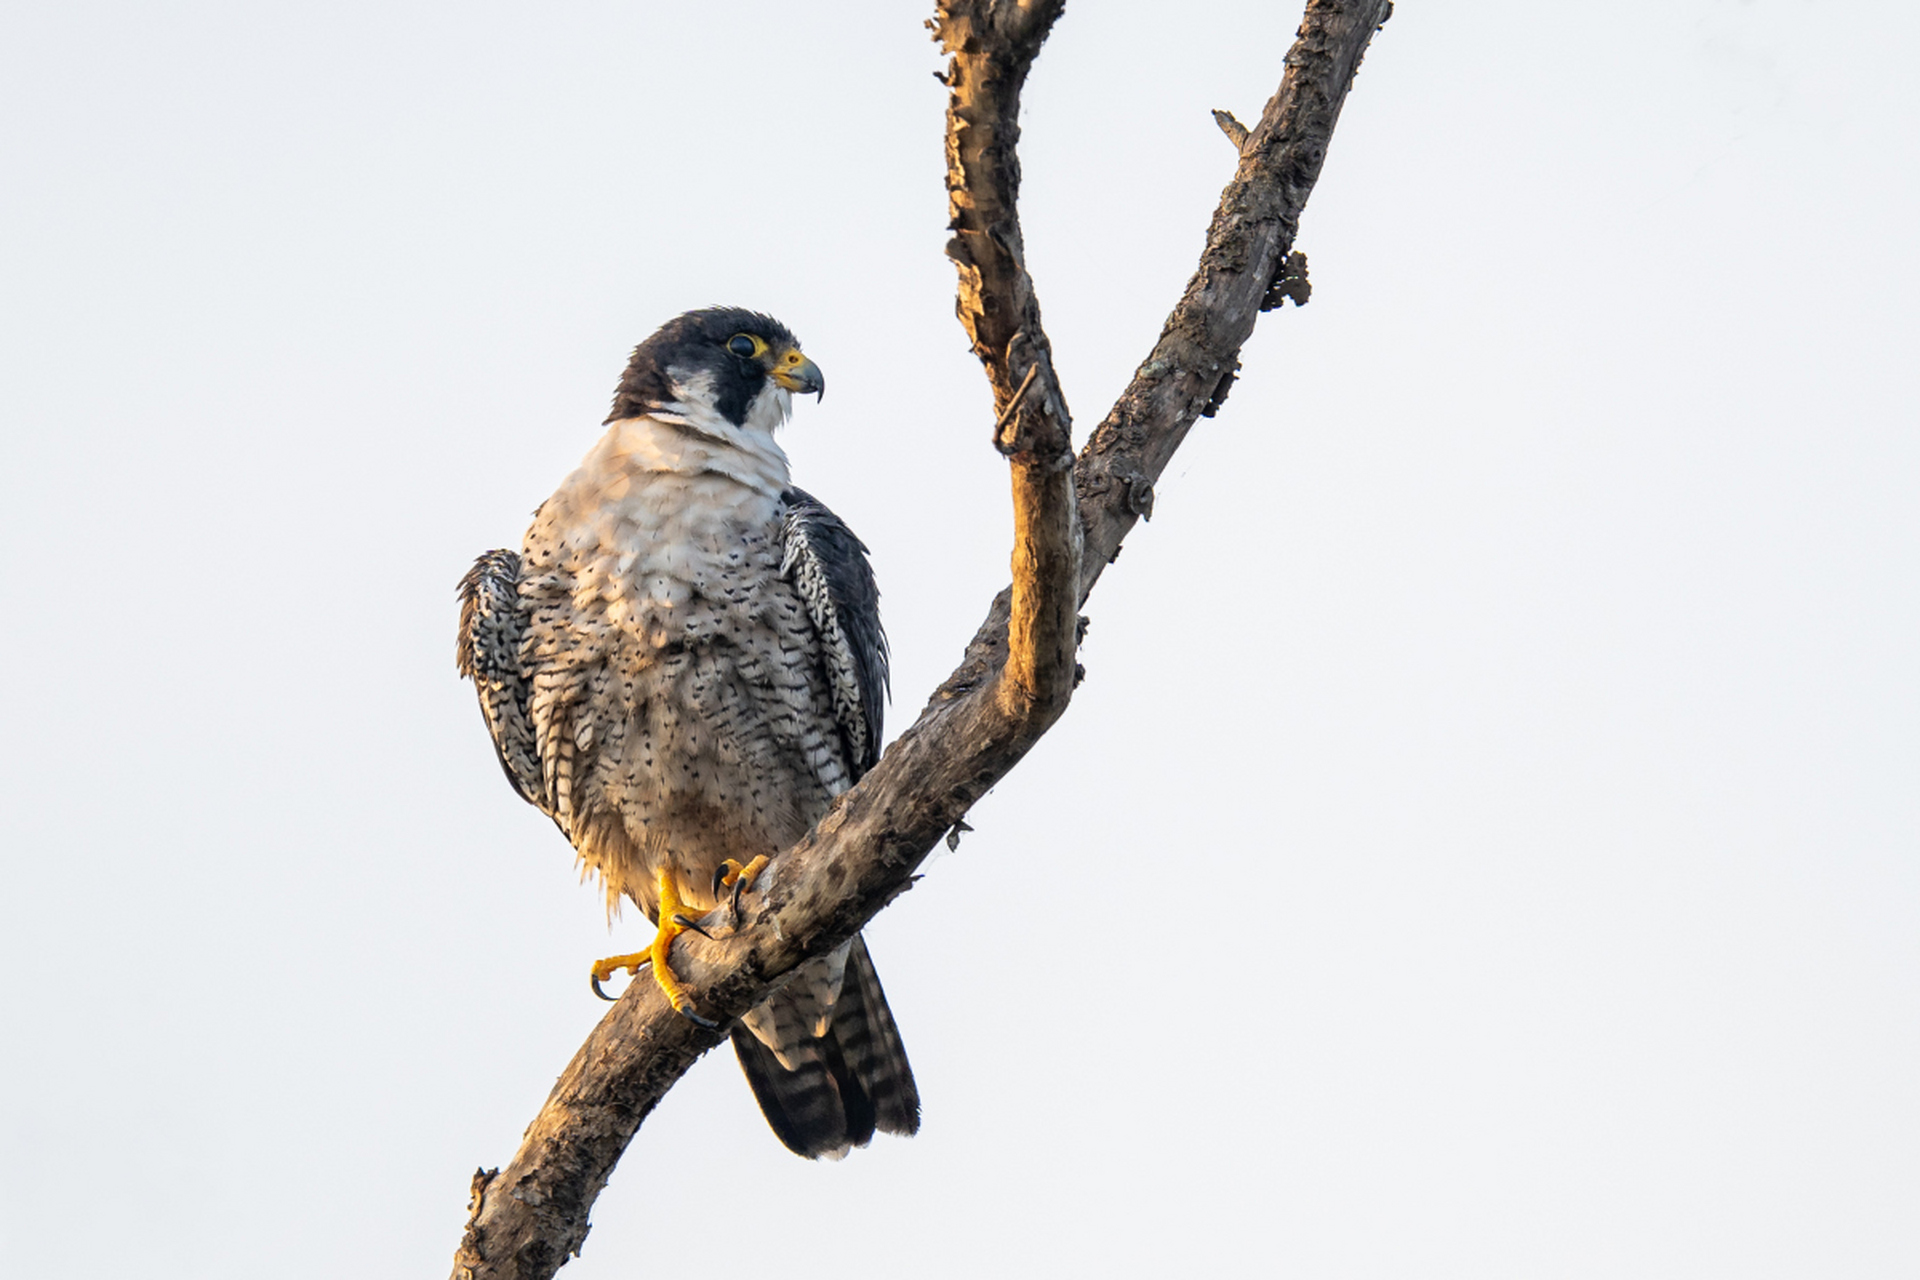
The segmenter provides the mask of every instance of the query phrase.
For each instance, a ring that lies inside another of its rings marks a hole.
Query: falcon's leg
[[[701,1026],[713,1029],[718,1024],[694,1012],[692,997],[672,972],[669,959],[672,943],[683,931],[706,932],[686,913],[669,869],[662,867],[658,877],[659,905],[656,937],[647,951],[611,957],[596,962],[592,969],[591,984],[596,994],[607,1000],[615,999],[606,995],[600,984],[615,972],[624,969],[637,976],[642,966],[650,967],[653,977],[678,1013]]]

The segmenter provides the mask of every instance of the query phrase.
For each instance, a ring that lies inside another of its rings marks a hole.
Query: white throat
[[[687,474],[712,473],[725,475],[768,496],[777,497],[791,486],[788,458],[774,438],[774,431],[788,419],[792,394],[770,381],[750,404],[743,424],[733,424],[712,408],[712,398],[701,378],[688,385],[676,381],[677,402],[643,416],[617,420],[586,461],[615,464],[616,469]]]

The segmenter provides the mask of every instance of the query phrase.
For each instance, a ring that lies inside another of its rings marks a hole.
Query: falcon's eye
[[[750,358],[756,355],[759,344],[750,336],[746,334],[738,334],[729,339],[727,346],[728,350],[739,357]]]

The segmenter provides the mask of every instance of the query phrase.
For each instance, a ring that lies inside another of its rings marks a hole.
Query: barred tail
[[[843,954],[809,961],[791,982],[750,1013],[731,1034],[737,1057],[770,1126],[786,1147],[807,1158],[840,1158],[853,1146],[865,1146],[876,1130],[909,1136],[919,1128],[919,1095],[900,1037],[863,940],[856,935]]]

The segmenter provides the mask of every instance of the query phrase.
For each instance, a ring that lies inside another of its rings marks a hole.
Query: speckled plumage
[[[657,921],[659,869],[670,867],[681,898],[700,914],[715,907],[715,868],[790,848],[877,757],[887,665],[872,577],[859,541],[827,508],[793,486],[773,431],[787,416],[791,393],[768,377],[757,385],[710,349],[736,326],[797,350],[785,328],[752,313],[715,311],[680,317],[635,352],[605,435],[537,512],[520,551],[483,555],[461,584],[460,670],[472,678],[506,773],[522,796],[551,816],[606,887],[610,910],[624,896]],[[910,1133],[917,1129],[919,1100],[865,945],[858,940],[808,965],[733,1032],[737,1051],[776,1134],[802,1155],[837,1155],[881,1130]]]

